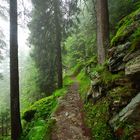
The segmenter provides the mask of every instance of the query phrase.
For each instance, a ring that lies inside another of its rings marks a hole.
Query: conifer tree
[[[20,109],[19,92],[19,79],[18,62],[18,52],[17,29],[17,0],[10,0],[10,91],[11,109],[11,139],[14,140],[19,140],[22,130],[20,116]]]

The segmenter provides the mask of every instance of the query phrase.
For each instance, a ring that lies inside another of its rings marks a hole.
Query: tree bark
[[[8,127],[7,122],[8,124],[8,118],[6,113],[5,120],[5,135],[8,136]]]
[[[1,114],[1,130],[2,138],[4,135],[4,118],[2,112]]]
[[[17,0],[10,0],[10,93],[11,111],[11,139],[14,140],[18,140],[22,131],[20,116],[20,109],[19,92],[19,80],[18,63],[18,43],[17,39],[18,35],[17,25]]]
[[[61,37],[62,39],[61,35],[61,31],[60,18],[60,13],[59,0],[54,0],[54,16],[55,20],[56,34],[56,40],[55,44],[56,46],[56,52],[57,58],[56,56],[57,60],[56,58],[57,64],[57,68],[58,82],[58,88],[62,88],[63,86],[63,77],[62,62],[61,47]]]
[[[99,64],[103,64],[105,62],[106,56],[106,51],[109,45],[109,21],[108,6],[108,0],[96,0],[97,21],[97,44],[98,58],[98,62]]]

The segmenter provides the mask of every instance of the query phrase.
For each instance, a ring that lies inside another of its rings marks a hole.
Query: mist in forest
[[[0,140],[65,140],[69,139],[74,140],[125,140],[140,139],[139,130],[140,117],[138,107],[140,104],[140,88],[139,84],[140,76],[140,54],[139,50],[140,40],[140,4],[139,0],[0,0]]]

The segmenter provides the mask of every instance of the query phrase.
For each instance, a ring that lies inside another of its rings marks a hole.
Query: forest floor
[[[84,122],[83,102],[82,101],[80,98],[80,96],[78,93],[78,88],[79,86],[77,82],[74,82],[69,88],[68,92],[64,97],[59,100],[59,106],[57,110],[53,116],[53,117],[56,121],[55,125],[53,128],[51,138],[53,140],[91,140],[90,129],[86,127],[85,123]]]

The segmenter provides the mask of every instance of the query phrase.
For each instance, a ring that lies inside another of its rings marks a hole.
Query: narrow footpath
[[[52,131],[53,131],[52,133],[51,140],[91,140],[90,135],[90,131],[85,125],[84,121],[83,104],[78,93],[78,83],[75,82],[73,85],[71,85],[69,89],[67,94],[63,98],[59,100],[59,107],[57,111],[56,112],[53,117],[55,118],[56,122],[54,127]]]

